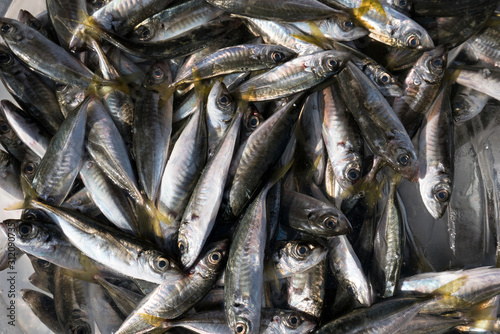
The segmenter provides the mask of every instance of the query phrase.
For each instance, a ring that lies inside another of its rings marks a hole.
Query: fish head
[[[231,116],[233,115],[236,108],[236,101],[232,97],[223,82],[217,81],[213,86],[208,96],[207,103],[207,110],[210,112],[214,111],[217,115],[212,116],[221,116],[221,120],[225,122],[229,122],[232,120]],[[211,121],[212,115],[209,115],[209,121]]]
[[[440,82],[443,76],[446,69],[447,61],[447,49],[444,45],[440,45],[434,49],[426,52],[422,55],[416,63],[414,67],[416,72],[422,79],[431,84]]]
[[[327,249],[319,244],[313,242],[301,241],[292,241],[284,245],[282,249],[279,250],[279,254],[278,256],[281,260],[277,259],[277,261],[286,263],[286,266],[290,268],[310,268],[324,259],[327,253]]]
[[[453,118],[456,123],[462,123],[469,119],[469,115],[473,114],[473,106],[471,102],[467,96],[462,95],[458,95],[453,98],[451,105],[452,109]]]
[[[361,155],[357,152],[353,151],[345,155],[342,160],[333,166],[334,171],[336,178],[336,180],[343,189],[347,189],[357,182],[358,182],[361,177],[362,173],[362,163],[363,163]]]
[[[73,310],[69,318],[64,326],[65,333],[78,334],[93,334],[92,328],[89,322],[88,315],[84,311],[78,310]]]
[[[16,238],[16,243],[24,244],[32,241],[30,240],[40,239],[38,238],[43,232],[41,227],[29,221],[18,220],[12,219],[8,219],[3,222],[0,226],[5,235],[10,235],[14,234]]]
[[[434,48],[434,44],[430,36],[425,29],[412,20],[408,20],[405,16],[401,21],[400,27],[394,31],[393,38],[398,41],[399,46],[404,48],[422,50],[428,50]]]
[[[212,279],[221,272],[224,266],[228,253],[228,240],[222,240],[211,245],[207,248],[209,249],[200,261],[197,267],[201,275],[207,279]]]
[[[172,76],[169,65],[168,65],[167,61],[155,61],[151,66],[147,72],[143,84],[145,87],[149,87],[157,85],[168,84],[172,83]]]
[[[31,182],[33,182],[37,169],[38,171],[39,164],[41,160],[37,155],[31,152],[28,152],[25,156],[21,164],[21,176],[30,181]]]
[[[371,306],[372,302],[372,295],[371,290],[366,279],[366,278],[359,276],[359,279],[354,273],[349,277],[344,279],[344,281],[342,284],[346,292],[355,300],[361,305],[365,307]]]
[[[12,43],[14,44],[20,42],[26,38],[30,39],[29,38],[29,34],[26,33],[30,31],[35,32],[37,31],[24,25],[20,22],[16,20],[8,18],[0,18],[0,34],[6,42],[8,44]]]
[[[441,218],[445,212],[451,198],[452,190],[452,178],[449,174],[439,173],[429,178],[424,177],[419,180],[419,186],[423,201],[428,211],[433,217],[435,219]]]
[[[366,29],[358,25],[353,18],[346,14],[347,15],[337,15],[332,18],[322,21],[320,24],[324,22],[325,24],[325,36],[339,40],[351,41],[368,35],[369,31]]]
[[[295,311],[287,310],[281,310],[274,314],[270,324],[266,329],[266,333],[272,334],[287,333],[293,334],[294,333],[308,333],[312,331],[316,326],[316,322],[311,317],[304,313]]]
[[[339,73],[347,64],[350,58],[350,54],[346,52],[331,50],[325,51],[316,53],[313,60],[312,71],[319,77],[330,77]]]
[[[342,235],[350,233],[352,230],[351,224],[342,212],[338,209],[332,206],[331,207],[314,210],[308,215],[308,219],[312,229],[320,235],[327,236],[331,236]]]
[[[271,68],[277,66],[286,62],[296,57],[297,53],[290,49],[286,47],[277,45],[268,45],[261,49],[260,54],[256,56],[268,67]]]
[[[403,95],[403,91],[399,82],[395,76],[390,73],[384,68],[378,65],[373,67],[371,78],[372,76],[372,81],[376,84],[378,89],[384,96],[399,97]]]
[[[413,182],[418,182],[418,170],[419,172],[418,158],[412,144],[410,140],[395,140],[390,141],[388,146],[389,152],[393,152],[388,156],[388,163],[395,171],[403,175],[404,177]]]
[[[14,56],[10,50],[6,45],[0,44],[0,69],[4,70],[10,68],[16,64],[17,64],[17,62]]]
[[[140,24],[135,27],[134,29],[130,34],[130,39],[134,41],[146,42],[149,41],[154,38],[157,30],[157,25],[152,21],[148,21]]]
[[[180,278],[180,271],[175,263],[171,259],[160,253],[154,250],[145,250],[139,260],[139,266],[143,268],[154,275],[163,279],[164,283],[170,282],[179,278]]]

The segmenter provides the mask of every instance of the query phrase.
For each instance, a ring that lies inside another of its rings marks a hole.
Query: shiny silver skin
[[[301,193],[293,191],[285,191],[282,196],[281,209],[281,213],[282,221],[287,223],[293,228],[317,237],[329,237],[346,234],[351,232],[352,228],[349,222],[343,213],[337,208],[331,204],[322,201]]]
[[[213,155],[217,146],[224,136],[232,120],[235,116],[236,106],[236,102],[230,95],[224,83],[217,81],[213,86],[208,95],[206,109],[207,107],[207,116],[208,148],[207,153],[209,158]]]
[[[130,41],[146,43],[161,43],[167,40],[181,35],[207,23],[220,15],[223,11],[213,6],[202,0],[189,0],[167,8],[139,23],[130,34]]]
[[[0,34],[13,53],[21,60],[36,71],[58,82],[86,87],[89,85],[94,75],[89,69],[60,46],[49,40],[37,31],[15,20],[6,18],[0,18],[1,32]]]
[[[319,28],[320,32],[328,39],[339,41],[352,41],[365,36],[368,34],[368,30],[355,24],[349,15],[345,14],[341,15],[336,15],[330,18],[321,21],[305,22],[295,22],[293,25],[305,33],[314,36],[313,28]]]
[[[323,50],[316,45],[307,42],[299,37],[303,34],[301,30],[291,24],[275,22],[275,21],[252,18],[246,18],[247,27],[257,36],[262,36],[263,40],[268,44],[281,45],[290,49],[296,52],[298,56],[301,56],[321,51]]]
[[[484,108],[490,98],[487,94],[464,86],[459,86],[455,94],[451,99],[452,115],[455,123],[460,124],[465,122],[471,119],[480,113]]]
[[[447,50],[445,46],[441,45],[434,49],[423,53],[416,62],[406,77],[404,85],[404,94],[393,101],[392,106],[398,117],[405,127],[410,137],[414,136],[419,128],[422,121],[427,110],[438,93],[447,64]]]
[[[118,230],[105,225],[76,212],[65,209],[53,207],[32,199],[30,207],[41,209],[50,216],[61,229],[70,242],[90,258],[98,262],[105,262],[105,265],[123,275],[132,277],[159,284],[168,281],[174,281],[179,278],[180,272],[169,258],[165,256],[150,245]]]
[[[327,264],[327,262],[325,258],[314,267],[306,271],[295,274],[287,279],[288,288],[287,301],[291,309],[303,312],[317,319],[321,318],[325,299],[325,287]]]
[[[360,333],[373,333],[388,334],[393,333],[402,328],[417,315],[417,313],[427,304],[427,299],[415,298],[399,298],[385,301],[372,305],[371,307],[355,310],[324,325],[315,332],[319,334],[336,333],[343,333],[347,334]]]
[[[227,176],[231,161],[227,157],[232,156],[239,133],[242,115],[241,110],[238,110],[231,123],[225,135],[206,165],[193,191],[182,217],[178,232],[177,241],[177,247],[179,251],[182,264],[187,268],[191,267],[195,262],[201,251],[214,226],[223,196]]]
[[[271,2],[264,0],[245,0],[241,1],[225,0],[207,0],[207,2],[222,9],[231,13],[256,18],[283,21],[291,21],[314,20],[326,18],[336,14],[338,12],[316,0],[284,0],[277,2]]]
[[[277,278],[283,278],[295,275],[296,273],[303,272],[314,267],[326,257],[327,249],[318,243],[301,241],[290,241],[281,247],[273,254],[272,259],[276,272]]]
[[[61,125],[58,131],[52,139],[35,173],[32,185],[40,198],[44,201],[52,205],[60,205],[69,193],[78,174],[83,155],[84,145],[85,130],[87,115],[87,108],[90,98],[87,103],[83,103],[80,107],[71,112]]]
[[[314,54],[302,56],[289,61],[264,73],[254,77],[247,81],[231,92],[232,93],[247,101],[263,101],[276,99],[289,96],[295,93],[305,91],[318,85],[337,74],[344,68],[350,56],[347,53],[333,50],[318,52]]]
[[[148,199],[154,203],[156,203],[159,193],[162,175],[167,162],[172,128],[173,98],[171,97],[165,100],[161,93],[153,88],[155,85],[162,86],[166,86],[170,84],[172,80],[170,69],[166,61],[158,61],[153,64],[147,73],[142,88],[139,93],[140,97],[136,100],[133,116],[133,146],[132,148],[136,163],[139,181]]]
[[[199,100],[197,110],[186,125],[175,144],[169,158],[164,171],[161,183],[158,204],[158,208],[162,213],[175,219],[180,218],[182,215],[202,170],[206,162],[207,153],[207,133],[205,121],[206,117],[204,107]]]
[[[363,306],[370,306],[372,303],[372,297],[370,288],[366,277],[364,273],[360,262],[346,236],[339,236],[328,239],[329,255],[328,253],[330,268],[344,290],[348,292],[351,297]]]
[[[51,86],[47,84],[41,76],[30,69],[23,63],[4,45],[0,45],[0,77],[5,86],[17,102],[30,116],[36,118],[52,135],[56,132],[64,118],[58,106],[57,98]]]
[[[146,296],[132,313],[127,318],[114,334],[136,333],[142,330],[150,330],[156,327],[160,327],[164,320],[177,318],[186,312],[212,288],[225,263],[227,256],[227,249],[228,245],[227,241],[222,241],[210,246],[207,252],[196,265],[188,274],[174,282],[160,284],[156,289]]]
[[[387,101],[371,82],[355,65],[348,63],[346,69],[339,74],[344,100],[347,104],[349,109],[353,115],[366,143],[370,148],[373,153],[379,156],[392,168],[409,180],[416,181],[418,169],[418,160],[412,143],[403,125]]]
[[[500,71],[490,70],[486,68],[480,69],[464,69],[458,70],[459,72],[456,82],[461,85],[480,91],[500,101],[499,84],[500,86]]]
[[[364,150],[363,141],[356,124],[344,101],[341,94],[338,80],[335,80],[333,84],[320,92],[320,106],[323,116],[322,129],[322,133],[329,159],[335,175],[335,179],[343,189],[347,189],[359,180],[361,176],[362,166],[362,159]]]
[[[266,196],[270,185],[269,182],[246,210],[239,222],[234,235],[230,250],[224,278],[224,307],[229,327],[233,333],[241,333],[254,334],[259,333],[261,318],[262,295],[264,287],[264,256],[267,228]]]
[[[182,76],[177,76],[174,84],[176,85],[188,83],[204,79],[236,72],[242,72],[262,70],[272,68],[282,64],[295,57],[295,52],[283,46],[278,45],[260,44],[244,44],[220,49],[204,57],[195,63],[191,71],[184,72]]]
[[[454,161],[454,154],[453,121],[451,113],[451,109],[447,87],[444,86],[427,112],[426,119],[421,131],[419,141],[419,186],[421,197],[429,213],[436,219],[442,217],[446,209],[451,198],[453,189]]]
[[[118,35],[124,35],[131,30],[138,24],[150,16],[159,12],[168,6],[173,1],[169,0],[164,1],[158,0],[146,0],[142,1],[136,0],[121,0],[117,1],[111,1],[92,14],[94,21],[106,30],[114,33]]]
[[[372,270],[374,280],[373,285],[375,289],[382,298],[388,298],[393,296],[396,292],[403,262],[404,243],[405,237],[403,219],[403,214],[397,200],[396,190],[398,183],[395,179],[389,186],[390,188],[386,203],[379,219],[374,236],[373,247],[374,256]]]

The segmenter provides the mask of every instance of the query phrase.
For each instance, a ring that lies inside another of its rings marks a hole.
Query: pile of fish
[[[17,256],[28,255],[36,272],[28,279],[38,290],[23,289],[22,296],[38,318],[54,333],[235,333],[434,333],[500,330],[497,314],[500,301],[500,270],[495,259],[437,272],[432,255],[413,231],[420,222],[406,215],[417,204],[405,200],[403,185],[416,185],[426,210],[437,221],[449,212],[453,193],[467,193],[455,176],[455,144],[459,128],[497,111],[500,97],[500,30],[496,13],[498,0],[107,0],[46,0],[47,12],[37,17],[23,10],[17,19],[0,18],[0,78],[16,103],[4,99],[0,104],[0,187],[17,202],[1,209],[23,210],[21,218],[4,220],[0,227],[17,248]],[[485,184],[486,191],[496,209],[495,185]],[[3,252],[2,269],[13,260]],[[462,217],[460,224],[485,224]],[[471,247],[453,242],[443,248]],[[457,236],[450,224],[450,241]]]

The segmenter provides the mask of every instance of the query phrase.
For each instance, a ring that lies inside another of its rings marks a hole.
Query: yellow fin
[[[359,7],[352,10],[353,14],[356,18],[360,18],[370,11],[372,9],[379,13],[380,14],[384,17],[388,17],[382,5],[379,0],[362,0],[362,2],[360,6]]]
[[[160,327],[165,320],[164,318],[158,317],[151,315],[143,313],[138,313],[137,315],[146,323],[155,327]]]

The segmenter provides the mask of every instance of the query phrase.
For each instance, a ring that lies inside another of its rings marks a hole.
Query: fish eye
[[[3,134],[5,134],[9,132],[10,131],[10,127],[8,123],[4,122],[0,122],[0,132]]]
[[[79,325],[72,330],[72,334],[89,334],[89,331],[87,326],[83,326]]]
[[[156,271],[163,272],[167,270],[169,266],[169,262],[165,257],[161,256],[158,256],[154,261],[153,266]]]
[[[452,107],[455,112],[456,111],[460,111],[465,109],[466,107],[465,103],[464,103],[461,101],[457,101],[452,104]]]
[[[36,165],[32,162],[28,162],[24,167],[24,169],[23,169],[26,174],[33,174],[36,170]]]
[[[347,174],[347,179],[352,182],[358,180],[360,174],[359,170],[355,168],[352,168],[348,170],[346,174]]]
[[[243,322],[237,322],[235,327],[234,329],[236,334],[246,334],[248,330],[247,325]]]
[[[353,28],[354,26],[354,22],[349,20],[346,20],[342,22],[342,25],[345,30],[348,30]]]
[[[414,35],[409,35],[411,36],[407,39],[407,43],[408,47],[413,48],[415,48],[419,46],[420,45],[420,41],[418,37]]]
[[[7,34],[11,32],[13,30],[11,25],[7,24],[3,24],[1,28],[1,32],[5,34]]]
[[[438,200],[440,202],[446,202],[449,198],[449,194],[448,190],[444,189],[438,189],[435,193],[435,195],[434,195],[437,201]]]
[[[327,66],[332,70],[337,68],[339,64],[338,63],[337,61],[333,59],[329,59],[327,62]]]
[[[304,245],[297,245],[294,252],[297,256],[297,257],[301,258],[305,258],[309,253],[310,248]]]
[[[248,126],[253,129],[259,126],[261,121],[260,122],[260,118],[256,115],[252,115],[249,119],[248,122]]]
[[[231,99],[228,95],[224,94],[222,94],[218,99],[218,104],[223,107],[225,107],[231,104]]]
[[[384,83],[388,83],[390,79],[390,78],[389,74],[388,74],[384,72],[385,73],[382,73],[379,77],[380,82]]]
[[[276,62],[280,62],[284,60],[284,58],[285,58],[283,54],[279,52],[273,52],[271,55],[272,60]]]
[[[347,292],[351,295],[354,295],[354,289],[350,284],[349,285],[348,284],[346,288]]]
[[[397,162],[402,166],[407,166],[409,164],[410,160],[410,158],[408,154],[407,153],[403,153],[397,157]]]
[[[0,64],[6,64],[10,62],[12,58],[10,54],[8,53],[1,53],[0,56]]]
[[[330,229],[332,229],[336,227],[337,223],[336,219],[333,217],[327,217],[323,222],[326,227]]]
[[[184,253],[185,249],[186,251],[186,246],[184,242],[183,241],[179,241],[178,244],[178,248],[181,254]]]
[[[38,30],[40,30],[41,26],[39,22],[37,21],[30,21],[29,26],[30,27],[33,29]]]
[[[222,258],[222,256],[220,252],[218,251],[214,251],[216,252],[211,253],[208,258],[210,264],[215,265],[219,263]]]
[[[406,0],[396,0],[396,2],[397,6],[402,7],[406,7],[408,4]]]
[[[161,69],[157,68],[155,69],[154,69],[152,74],[154,78],[158,80],[163,78],[164,74],[164,73]]]
[[[144,26],[143,26],[141,30],[139,32],[139,38],[142,40],[146,40],[150,38],[151,36],[151,31],[148,27]]]
[[[441,69],[443,65],[443,63],[442,59],[438,58],[435,59],[431,62],[433,63],[431,63],[434,68]]]
[[[19,230],[19,235],[24,238],[31,237],[33,237],[35,233],[36,234],[31,223],[22,223],[19,225],[18,232]]]
[[[286,320],[286,326],[292,329],[295,329],[300,326],[301,322],[301,320],[298,315],[292,314],[288,316]]]

